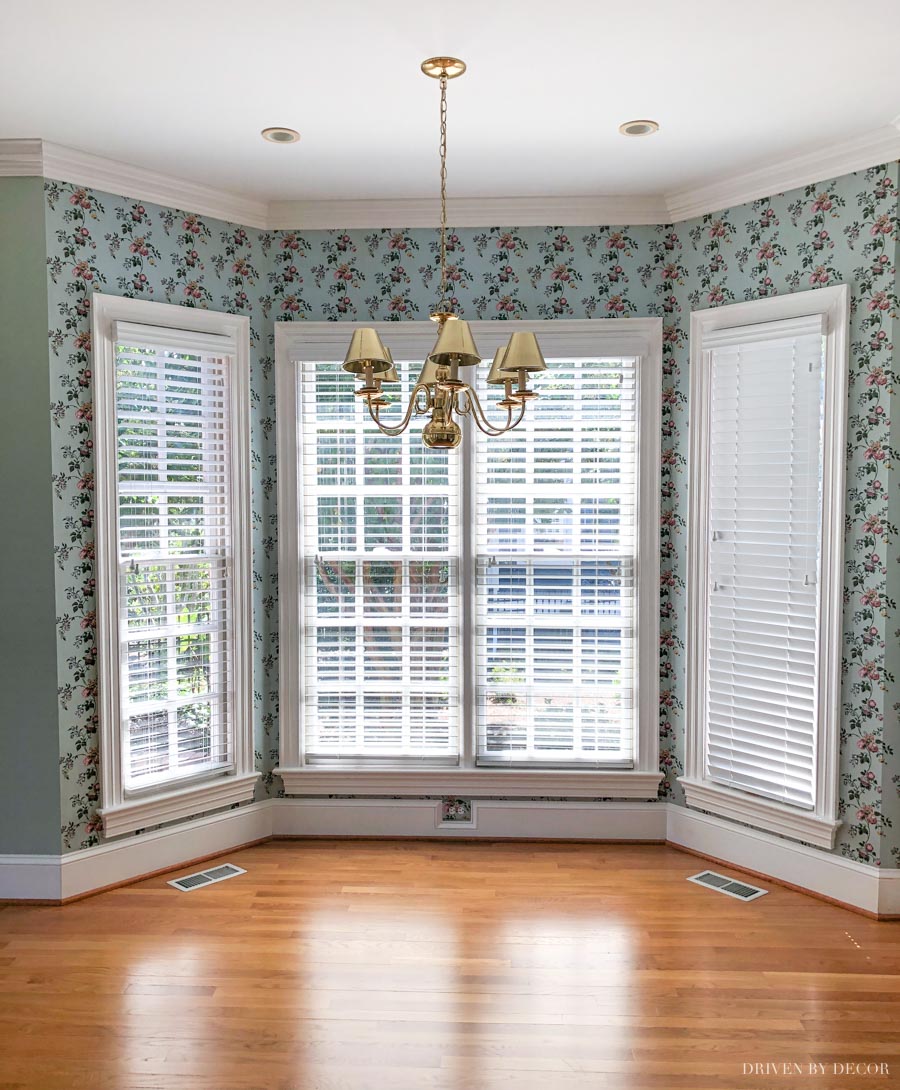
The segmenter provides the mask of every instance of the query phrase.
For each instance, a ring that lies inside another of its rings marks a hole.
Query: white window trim
[[[101,807],[104,835],[114,836],[251,800],[259,774],[254,769],[252,695],[252,648],[250,462],[249,318],[97,293],[92,298],[92,360],[94,373],[95,521],[98,615],[99,726]],[[230,771],[209,773],[180,784],[171,783],[126,793],[123,780],[120,725],[117,449],[115,394],[115,326],[116,322],[131,322],[186,332],[186,342],[195,333],[227,335],[236,343],[231,399],[234,562],[233,570],[234,698],[233,759]]]
[[[831,850],[842,821],[838,821],[843,570],[843,544],[850,290],[846,284],[692,312],[690,347],[690,465],[687,598],[686,690],[686,773],[680,778],[688,806]],[[706,601],[709,480],[708,476],[710,352],[702,347],[707,335],[715,330],[813,315],[823,315],[826,339],[822,525],[819,636],[818,719],[816,733],[816,777],[814,810],[802,810],[710,781],[706,773],[706,708],[703,666],[706,660]]]
[[[287,795],[384,794],[403,796],[463,793],[527,798],[538,794],[583,798],[656,799],[662,775],[659,769],[659,536],[662,322],[660,318],[563,321],[472,321],[469,326],[487,360],[512,332],[536,332],[547,356],[639,356],[638,449],[638,518],[641,529],[636,579],[638,630],[638,725],[634,768],[627,770],[570,770],[475,767],[472,741],[462,738],[460,767],[359,767],[343,761],[339,769],[305,764],[302,746],[300,652],[299,507],[298,360],[343,359],[349,335],[348,323],[277,323],[275,332],[279,535],[280,682],[280,756],[275,774],[282,777]],[[435,332],[432,322],[372,322],[397,359],[424,359],[434,344]],[[462,443],[472,445],[472,438],[466,434]]]

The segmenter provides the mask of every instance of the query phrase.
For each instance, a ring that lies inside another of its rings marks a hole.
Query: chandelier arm
[[[471,411],[471,416],[480,430],[488,436],[499,436],[515,428],[524,418],[526,404],[522,402],[515,420],[513,420],[513,408],[507,408],[507,422],[505,426],[495,426],[490,423],[474,389],[467,386],[466,391]]]
[[[383,424],[379,418],[379,413],[373,409],[370,398],[366,399],[369,415],[384,435],[395,437],[403,434],[409,426],[413,413],[417,407],[417,399],[420,390],[424,390],[430,401],[429,388],[424,384],[417,384],[411,394],[407,409],[400,423],[396,426]]]

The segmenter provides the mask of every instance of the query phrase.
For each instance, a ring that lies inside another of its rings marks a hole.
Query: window
[[[517,429],[497,439],[476,435],[474,531],[476,550],[476,706],[478,763],[567,762],[629,767],[633,760],[635,708],[635,573],[637,561],[637,358],[551,359],[540,383],[540,394]]]
[[[608,786],[621,797],[655,797],[657,784],[659,322],[654,321],[472,324],[484,352],[509,335],[509,325],[538,332],[549,366],[522,425],[501,439],[468,433],[457,451],[428,451],[415,425],[401,437],[387,438],[374,427],[341,364],[347,328],[330,324],[277,327],[281,625],[281,768],[288,792],[388,789],[406,793],[497,784],[530,790],[557,785],[596,796]],[[435,336],[429,323],[384,328],[400,364],[403,406]]]
[[[101,645],[101,749],[104,791],[101,810],[106,833],[120,832],[249,798],[253,789],[248,643],[248,423],[249,401],[245,320],[192,312],[165,305],[98,297],[95,304],[98,524],[98,557]]]
[[[694,314],[692,337],[692,479],[689,641],[689,733],[685,787],[688,803],[830,848],[836,831],[837,719],[839,705],[843,464],[843,413],[846,395],[846,288],[836,288]]]

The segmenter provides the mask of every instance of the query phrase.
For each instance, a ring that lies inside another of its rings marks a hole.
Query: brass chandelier
[[[529,400],[539,396],[528,385],[529,374],[546,370],[546,364],[534,333],[516,332],[496,353],[486,380],[489,385],[504,386],[504,395],[497,405],[506,411],[506,422],[495,426],[488,419],[472,386],[459,378],[459,369],[482,363],[468,323],[453,312],[448,296],[446,261],[447,209],[446,205],[447,109],[447,82],[465,73],[465,63],[453,57],[434,57],[422,62],[421,69],[427,76],[440,80],[440,185],[441,207],[440,236],[440,301],[429,317],[438,324],[438,338],[420,373],[403,417],[395,426],[381,420],[381,410],[389,404],[382,386],[400,381],[391,353],[373,327],[355,329],[342,369],[358,376],[362,383],[354,393],[366,401],[369,414],[382,433],[393,437],[404,433],[414,416],[430,416],[421,433],[424,444],[430,448],[456,448],[463,434],[454,416],[471,418],[483,433],[496,437],[516,427],[523,418]]]

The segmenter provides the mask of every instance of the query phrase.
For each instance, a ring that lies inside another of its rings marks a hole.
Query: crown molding
[[[730,176],[719,181],[666,194],[668,217],[671,222],[680,222],[711,212],[719,211],[810,184],[844,175],[900,158],[900,115],[892,123],[859,137],[806,154],[781,160],[745,173]]]
[[[900,114],[892,123],[856,138],[709,183],[655,196],[617,196],[474,198],[451,198],[448,202],[448,219],[455,227],[518,226],[660,225],[679,222],[900,158]],[[0,176],[49,178],[261,229],[356,229],[437,227],[440,208],[438,199],[282,201],[266,202],[87,153],[39,139],[0,139]]]
[[[665,200],[660,196],[601,196],[476,198],[448,198],[448,222],[455,227],[481,227],[499,225],[533,226],[653,225],[669,220]],[[434,228],[440,224],[440,204],[437,198],[400,200],[339,200],[274,202],[269,205],[268,224],[270,228],[319,229],[365,229],[389,227],[416,228]]]
[[[25,140],[0,140],[0,176],[39,176],[146,202],[150,202],[252,227],[263,228],[268,226],[268,203],[144,168],[123,163],[39,139]]]
[[[42,141],[37,139],[8,139],[0,141],[0,177],[43,177],[43,168]]]

